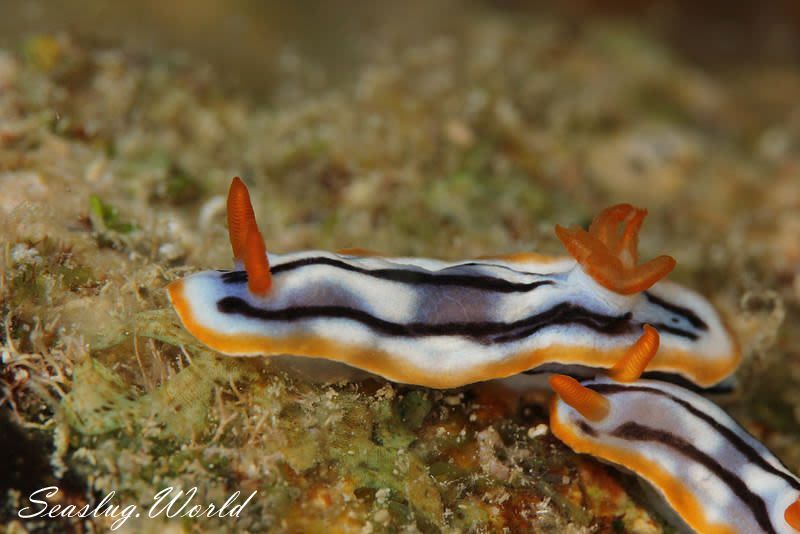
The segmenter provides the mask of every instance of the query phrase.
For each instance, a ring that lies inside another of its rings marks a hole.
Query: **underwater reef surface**
[[[700,70],[653,37],[627,25],[595,23],[577,27],[551,15],[526,15],[523,22],[490,12],[411,47],[376,43],[352,74],[328,85],[324,68],[300,54],[283,50],[272,94],[259,101],[226,88],[213,68],[184,54],[143,54],[58,33],[33,36],[0,53],[0,205],[1,280],[0,449],[8,451],[0,471],[0,517],[14,533],[30,529],[111,528],[111,518],[19,520],[15,514],[35,489],[57,484],[61,504],[83,506],[114,490],[116,503],[147,507],[160,488],[198,488],[198,501],[221,503],[235,491],[257,494],[237,519],[131,518],[124,527],[137,532],[240,530],[286,532],[671,532],[630,476],[571,452],[548,433],[545,391],[516,396],[492,383],[447,392],[394,384],[378,379],[320,385],[265,358],[239,359],[217,356],[184,332],[163,293],[165,283],[196,270],[231,266],[224,215],[225,193],[232,176],[246,177],[268,248],[277,252],[357,246],[399,255],[421,255],[452,259],[520,251],[562,254],[552,226],[587,222],[604,207],[625,200],[650,209],[640,244],[642,258],[669,253],[679,261],[672,278],[700,290],[715,303],[740,341],[745,356],[737,393],[721,402],[795,472],[800,471],[800,120],[796,105],[800,76],[797,66],[763,65],[717,72]]]

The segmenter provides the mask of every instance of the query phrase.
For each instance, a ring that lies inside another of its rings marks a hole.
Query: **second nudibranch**
[[[798,533],[800,529],[800,481],[773,454],[714,403],[699,395],[676,385],[652,380],[637,380],[658,347],[658,333],[648,329],[644,336],[607,376],[581,382],[564,375],[553,375],[549,382],[557,394],[551,403],[550,424],[553,434],[576,452],[588,454],[629,470],[650,484],[671,509],[667,517],[679,527],[705,534]]]
[[[675,264],[667,255],[640,264],[637,255],[638,231],[647,212],[623,203],[601,212],[588,229],[555,227],[571,258],[549,258],[532,254],[452,262],[415,258],[390,258],[345,252],[337,253],[312,251],[283,254],[266,254],[246,187],[237,177],[231,185],[228,201],[228,225],[237,270],[200,272],[168,285],[169,297],[185,327],[210,348],[229,355],[297,355],[335,360],[398,382],[441,388],[455,387],[533,370],[568,370],[572,374],[592,376],[597,368],[610,368],[649,322],[663,333],[662,350],[649,368],[709,388],[731,374],[740,360],[738,348],[712,306],[699,294],[663,279]]]

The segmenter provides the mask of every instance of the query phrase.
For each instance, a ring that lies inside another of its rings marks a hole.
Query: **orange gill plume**
[[[675,260],[668,256],[659,256],[638,266],[638,234],[647,212],[627,204],[618,204],[603,211],[594,219],[588,231],[576,226],[565,228],[557,225],[555,231],[567,250],[593,279],[602,286],[621,294],[632,294],[646,290],[669,273],[675,267]]]

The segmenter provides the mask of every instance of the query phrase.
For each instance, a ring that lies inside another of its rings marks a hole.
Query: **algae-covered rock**
[[[414,532],[670,532],[629,476],[569,451],[547,432],[547,392],[518,394],[492,383],[447,392],[394,384],[375,377],[320,382],[264,358],[231,358],[209,351],[182,328],[163,291],[168,282],[199,269],[231,267],[225,225],[225,190],[234,174],[246,179],[270,251],[360,246],[396,255],[425,255],[451,259],[515,252],[562,253],[553,224],[588,223],[592,214],[614,203],[631,200],[651,210],[640,244],[643,258],[669,253],[679,261],[672,278],[706,293],[725,317],[745,352],[740,395],[726,401],[729,409],[795,471],[799,471],[800,381],[800,178],[800,122],[795,111],[800,72],[795,65],[740,64],[735,71],[699,67],[658,37],[632,25],[590,19],[580,24],[555,13],[487,5],[425,7],[423,19],[396,17],[340,40],[348,67],[314,58],[305,48],[269,47],[275,70],[259,81],[270,89],[255,99],[195,56],[156,49],[140,52],[120,40],[91,40],[60,32],[28,37],[0,53],[0,339],[0,420],[42,457],[30,480],[61,488],[61,503],[90,504],[114,490],[116,502],[145,511],[162,488],[197,488],[199,500],[221,504],[236,491],[255,495],[238,518],[131,517],[124,526],[131,531]],[[16,520],[11,529],[111,529],[112,518]],[[218,19],[197,8],[185,25],[251,22],[272,36],[290,14],[278,9],[267,18]],[[14,517],[30,488],[17,483],[4,494],[3,516]]]

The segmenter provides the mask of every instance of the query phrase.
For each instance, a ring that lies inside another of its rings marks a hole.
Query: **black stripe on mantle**
[[[526,292],[534,290],[542,286],[554,284],[554,280],[539,280],[527,283],[519,282],[512,282],[504,279],[484,275],[452,274],[443,272],[396,268],[369,269],[353,265],[344,261],[325,257],[312,257],[286,262],[270,267],[271,273],[276,276],[304,267],[318,265],[325,265],[383,280],[403,283],[411,285],[425,285],[458,286],[502,293]],[[247,271],[230,271],[221,275],[222,281],[227,284],[241,284],[247,281]],[[537,276],[535,273],[529,273],[519,272],[519,274]]]
[[[673,450],[692,461],[702,465],[722,481],[748,509],[764,533],[775,533],[770,520],[766,504],[762,498],[750,490],[745,482],[734,473],[724,467],[714,458],[699,449],[681,437],[666,431],[633,422],[626,422],[609,433],[611,436],[630,441],[657,442]]]
[[[440,323],[420,322],[398,323],[376,317],[365,311],[343,306],[305,306],[268,310],[253,306],[241,298],[228,296],[218,300],[217,307],[222,314],[233,314],[259,320],[289,323],[305,320],[326,319],[346,319],[362,324],[382,335],[417,338],[431,336],[459,336],[485,344],[515,341],[531,335],[544,328],[563,325],[582,325],[604,335],[622,335],[640,332],[641,324],[631,321],[632,313],[615,316],[600,314],[570,303],[560,303],[547,310],[520,320],[511,322],[454,322]],[[691,339],[694,333],[681,331],[683,336]]]
[[[776,468],[762,457],[760,453],[747,443],[731,429],[715,420],[707,414],[686,401],[669,393],[659,389],[645,386],[612,384],[590,384],[586,387],[604,395],[610,395],[628,392],[643,392],[661,396],[679,405],[694,416],[700,419],[720,434],[729,442],[751,463],[775,476],[782,478],[785,482],[796,490],[800,490],[800,483],[795,478]],[[745,429],[741,430],[746,433]]]

